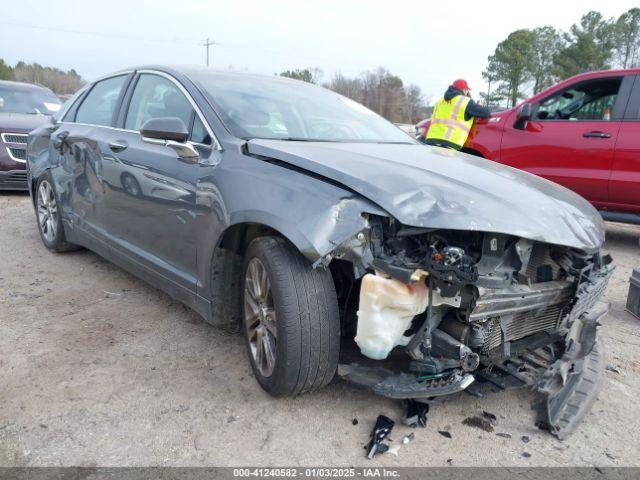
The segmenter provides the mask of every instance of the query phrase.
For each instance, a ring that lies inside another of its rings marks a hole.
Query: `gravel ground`
[[[427,428],[415,430],[415,441],[401,447],[398,456],[387,454],[366,461],[363,448],[378,413],[400,419],[400,405],[337,380],[320,392],[293,399],[274,399],[265,394],[253,379],[240,337],[209,326],[190,310],[89,251],[53,255],[41,245],[28,196],[3,193],[0,200],[0,466],[80,465],[85,466],[291,465],[430,466],[619,466],[640,465],[640,449],[637,437],[640,427],[640,320],[623,311],[632,267],[640,264],[640,228],[609,223],[606,243],[618,266],[605,297],[613,306],[601,329],[609,364],[619,372],[606,371],[604,385],[591,413],[569,439],[562,442],[534,427],[530,390],[498,393],[481,400],[462,393],[431,409]],[[481,415],[484,409],[497,415],[497,426],[492,434],[462,423],[468,416]],[[391,436],[395,445],[411,430],[398,424]],[[439,435],[438,430],[451,432],[451,440]],[[511,434],[508,439],[495,433]]]

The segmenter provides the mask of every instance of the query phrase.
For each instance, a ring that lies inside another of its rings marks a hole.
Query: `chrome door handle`
[[[610,138],[611,134],[606,132],[590,131],[592,132],[587,132],[583,133],[583,137],[588,138]]]
[[[128,143],[126,141],[122,140],[117,140],[109,143],[109,148],[114,152],[119,152],[124,150],[128,147]]]

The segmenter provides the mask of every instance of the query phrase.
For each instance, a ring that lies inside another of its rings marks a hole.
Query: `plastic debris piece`
[[[447,431],[438,431],[439,434],[446,438],[447,438],[451,439],[452,437],[451,433]]]
[[[403,444],[407,444],[414,440],[415,436],[414,433],[410,433],[410,434],[403,437],[402,442]]]
[[[512,435],[508,433],[504,433],[500,432],[501,433],[496,433],[497,436],[504,438],[512,438]]]
[[[483,415],[484,417],[492,422],[496,422],[497,420],[497,419],[496,415],[492,413],[487,411],[483,411]]]
[[[531,440],[530,439],[528,436],[522,436],[521,439],[522,442],[527,443]]]
[[[608,371],[618,374],[622,373],[621,372],[617,367],[610,365],[608,365],[604,368]]]
[[[401,446],[402,445],[399,444],[395,445],[389,446],[388,451],[388,453],[394,455],[394,456],[398,456],[399,451]]]
[[[478,428],[486,432],[493,432],[494,429],[490,421],[487,420],[478,416],[470,417],[463,420],[462,424],[472,427]]]
[[[453,459],[451,458],[447,459],[446,462],[450,465],[454,464],[453,463]]]
[[[367,447],[367,458],[371,459],[378,453],[383,453],[388,450],[388,445],[382,443],[383,440],[389,435],[395,424],[393,420],[383,415],[379,415],[377,419],[371,435],[371,439]]]
[[[357,418],[354,417],[352,421],[352,425],[354,425],[354,426],[358,425],[359,422]]]
[[[404,399],[405,414],[402,418],[403,425],[411,427],[426,427],[427,421],[427,414],[429,410],[429,404],[420,402],[413,399]]]

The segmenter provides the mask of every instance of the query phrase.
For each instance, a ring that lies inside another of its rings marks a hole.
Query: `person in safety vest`
[[[474,118],[490,118],[490,111],[486,108],[473,101],[470,97],[470,89],[466,81],[458,78],[446,91],[443,98],[436,103],[428,131],[425,137],[425,144],[460,150],[466,141]]]

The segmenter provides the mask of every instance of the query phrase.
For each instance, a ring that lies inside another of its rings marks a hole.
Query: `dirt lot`
[[[48,252],[40,242],[29,198],[21,194],[0,194],[0,465],[284,465],[493,466],[640,465],[640,449],[637,436],[640,429],[640,321],[623,311],[632,266],[640,265],[639,227],[609,224],[607,245],[618,266],[605,298],[613,306],[600,331],[607,350],[607,363],[620,372],[607,371],[604,386],[592,411],[574,435],[563,443],[535,428],[530,403],[534,396],[527,390],[492,395],[481,400],[462,393],[431,409],[427,428],[415,430],[415,441],[401,448],[398,457],[388,454],[367,461],[362,447],[379,412],[400,419],[400,404],[380,398],[337,380],[319,393],[279,401],[264,394],[252,377],[240,337],[212,328],[187,308],[88,251],[57,255]],[[487,410],[498,415],[496,430],[492,434],[463,424],[464,419]],[[410,430],[399,425],[390,435],[396,444]],[[439,435],[438,430],[450,431],[451,440]],[[495,435],[508,432],[510,439]]]

